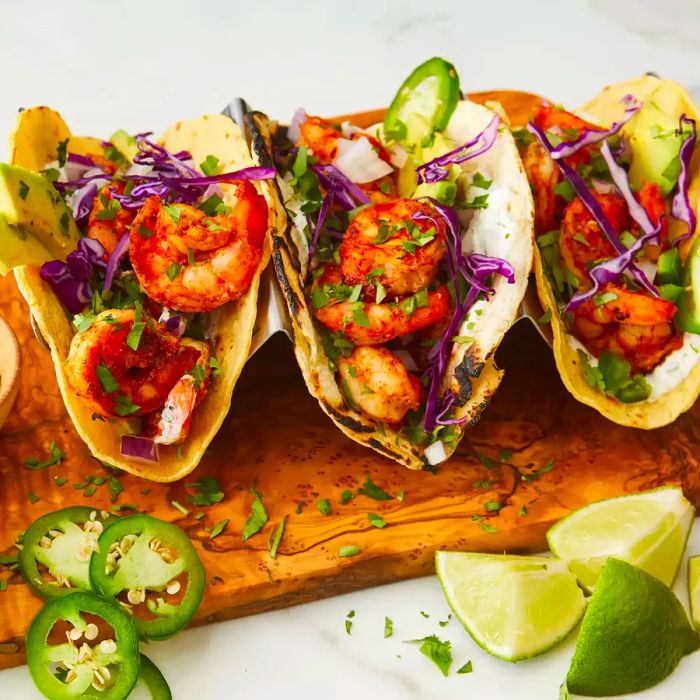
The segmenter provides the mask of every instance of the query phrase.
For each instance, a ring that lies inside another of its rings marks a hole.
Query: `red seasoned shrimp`
[[[331,302],[319,308],[314,308],[314,314],[321,323],[332,331],[340,331],[356,345],[378,345],[408,334],[437,322],[449,314],[450,298],[447,287],[440,287],[434,291],[426,291],[425,306],[417,306],[414,297],[399,302],[367,303],[344,300],[333,302],[333,286],[344,286],[339,267],[328,264],[323,275],[313,284],[321,289],[329,289]]]
[[[664,357],[681,346],[683,337],[674,329],[672,320],[677,310],[676,305],[669,301],[630,291],[614,285],[606,285],[601,293],[614,294],[615,298],[597,306],[594,300],[587,300],[574,311],[574,329],[578,338],[596,357],[606,350],[620,354],[629,362],[633,373],[649,372],[662,361]]]
[[[201,368],[196,371],[197,392],[205,390],[210,371],[208,363],[209,352],[206,344],[191,340],[181,340],[166,331],[163,325],[154,322],[144,325],[136,351],[126,343],[134,323],[134,311],[130,309],[113,309],[101,312],[88,329],[75,335],[71,343],[65,370],[70,383],[78,395],[95,414],[109,418],[131,415],[142,415],[163,409],[172,391],[183,377],[191,374],[196,364]]]
[[[595,262],[616,256],[615,249],[581,199],[577,197],[566,206],[560,229],[559,243],[560,253],[566,267],[585,285],[590,285],[590,277],[588,271]],[[601,206],[606,217],[618,234],[630,228],[630,219],[626,203],[620,196],[612,193],[604,194],[593,192],[595,198]]]
[[[164,205],[158,196],[150,197],[141,208],[131,227],[129,256],[140,284],[150,298],[169,308],[186,311],[208,311],[240,297],[247,292],[260,265],[267,228],[268,208],[264,198],[250,182],[237,182],[230,185],[221,185],[222,189],[232,187],[236,193],[236,200],[229,212],[208,216],[198,208],[185,204]]]
[[[114,193],[124,194],[124,182],[114,182],[104,188],[95,196],[89,216],[86,235],[99,241],[105,249],[108,256],[112,253],[117,243],[124,233],[128,231],[136,213],[135,211],[124,209],[114,197]]]
[[[368,285],[370,273],[373,283],[381,282],[389,295],[404,295],[414,293],[426,287],[432,279],[439,263],[445,254],[445,226],[430,204],[411,199],[402,198],[386,203],[369,206],[359,212],[347,230],[339,249],[341,273],[344,281],[351,286],[359,284]]]
[[[660,188],[658,184],[644,181],[641,188],[636,194],[637,199],[647,213],[653,225],[656,225],[663,215],[663,221],[660,236],[660,245],[646,245],[644,249],[644,253],[649,260],[656,262],[661,251],[667,250],[669,246],[668,241],[668,217],[665,202]],[[632,232],[637,238],[640,233],[639,228],[635,221],[632,225]]]
[[[339,357],[336,362],[344,390],[348,399],[364,413],[380,421],[395,424],[401,422],[408,410],[419,410],[421,395],[421,384],[418,377],[410,373],[398,357],[384,347],[361,346],[355,348],[348,357]]]

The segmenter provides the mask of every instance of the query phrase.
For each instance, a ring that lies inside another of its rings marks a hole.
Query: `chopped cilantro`
[[[500,511],[501,507],[500,503],[496,501],[489,501],[484,504],[484,505],[487,512],[495,512]]]
[[[57,476],[58,477],[54,477],[54,479],[56,486],[60,487],[64,485],[68,481],[65,477]]]
[[[115,413],[120,416],[128,416],[140,410],[140,406],[133,403],[128,396],[119,395],[115,397],[114,408]]]
[[[84,313],[80,313],[75,315],[73,319],[73,322],[78,332],[80,333],[84,332],[90,328],[94,322],[96,317],[93,312],[89,310]]]
[[[19,184],[19,195],[22,200],[26,200],[28,194],[30,189],[26,182],[20,179]]]
[[[346,545],[341,547],[338,551],[338,557],[352,557],[358,555],[361,551],[361,547],[358,545]]]
[[[106,393],[111,394],[119,389],[119,385],[103,360],[101,360],[99,364],[95,368],[95,372],[101,385]]]
[[[473,200],[469,201],[462,201],[459,206],[463,209],[483,209],[488,207],[488,193],[481,195],[475,196]]]
[[[112,503],[116,502],[119,495],[123,490],[123,486],[115,476],[111,476],[109,480],[109,489]]]
[[[244,526],[242,533],[242,541],[245,541],[260,531],[268,521],[268,515],[265,509],[262,498],[262,494],[256,490],[254,482],[250,490],[254,497],[251,509],[251,513]]]
[[[221,369],[217,359],[215,356],[211,356],[209,361],[209,365],[212,371],[212,375],[216,377],[220,375],[222,370]]]
[[[227,525],[230,519],[222,519],[215,524],[209,536],[210,541],[215,538],[220,534],[221,534]]]
[[[353,497],[353,495],[352,491],[348,490],[344,490],[341,494],[339,501],[340,503],[344,505],[348,503]]]
[[[501,462],[506,462],[511,457],[513,453],[512,450],[507,449],[503,449],[500,451],[499,460]]]
[[[146,324],[141,318],[141,313],[140,308],[137,307],[135,313],[134,321],[126,339],[126,345],[134,351],[137,351],[139,346],[142,335],[145,328]]]
[[[493,459],[482,453],[477,451],[476,453],[478,458],[480,462],[485,468],[490,469],[495,467],[496,465]]]
[[[551,309],[550,307],[538,320],[539,325],[545,325],[551,323],[552,314]]]
[[[527,507],[524,505],[522,505],[519,511],[519,516],[525,516],[528,514]]]
[[[51,441],[48,445],[49,457],[41,461],[39,461],[32,457],[26,458],[25,463],[26,467],[31,470],[40,470],[56,464],[60,465],[65,456],[65,455],[57,445],[55,441]]]
[[[68,137],[57,144],[57,160],[59,168],[63,167],[65,164],[67,159],[67,155]]]
[[[576,197],[576,193],[571,183],[567,180],[563,180],[552,188],[553,193],[563,198],[568,202],[570,202]]]
[[[431,618],[430,617],[430,615],[423,611],[419,611],[421,616],[427,619]]]
[[[367,315],[365,311],[365,306],[363,302],[357,301],[352,304],[352,313],[354,321],[357,325],[361,327],[365,327],[369,328],[371,324]]]
[[[304,502],[302,501],[298,501],[296,506],[295,513],[298,515],[302,513],[303,512]]]
[[[63,232],[67,234],[69,228],[70,216],[68,212],[64,212],[61,216],[59,220],[60,227]]]
[[[596,307],[600,307],[608,303],[617,299],[618,295],[613,292],[604,292],[606,293],[601,293],[594,296],[593,300]]]
[[[270,548],[270,556],[273,560],[276,558],[278,550],[285,528],[286,523],[287,515],[285,515],[279,524],[275,531],[271,541]]]
[[[419,651],[433,662],[439,669],[446,678],[452,662],[451,642],[441,640],[435,635],[431,635],[422,639],[410,640],[413,643],[417,643],[421,644]]]
[[[358,495],[364,495],[375,500],[392,500],[392,496],[374,483],[368,474],[366,477],[362,487],[357,492]]]
[[[96,492],[97,488],[96,484],[92,484],[87,487],[83,493],[83,496],[88,498],[92,496]]]
[[[27,497],[30,503],[33,504],[40,500],[38,496],[31,492],[27,493]]]
[[[497,528],[485,522],[481,522],[480,524],[480,528],[485,532],[488,534],[494,534],[497,532]]]
[[[138,233],[142,239],[147,240],[154,235],[154,231],[153,231],[147,227],[142,223],[139,224]]]
[[[182,268],[182,266],[178,264],[173,262],[166,270],[166,275],[170,281],[174,281],[180,272]]]
[[[384,639],[391,637],[393,634],[393,622],[390,618],[385,616],[384,627]]]
[[[490,187],[493,181],[485,178],[480,172],[476,172],[471,181],[471,186],[481,189],[488,190]]]
[[[456,674],[467,674],[473,672],[472,661],[468,660],[461,668],[457,670]]]
[[[212,176],[218,174],[219,168],[219,159],[214,156],[210,154],[206,156],[204,161],[200,163],[200,168],[204,174],[208,176]]]
[[[524,474],[522,477],[523,481],[530,481],[538,479],[541,475],[552,471],[554,467],[554,460],[550,459],[547,463],[540,468],[528,474]]]
[[[328,516],[332,515],[332,508],[328,499],[326,498],[322,498],[317,502],[317,507],[320,513],[325,516]]]
[[[402,488],[402,490],[400,490],[396,497],[399,502],[403,502],[405,499],[405,492]]]
[[[181,208],[174,204],[170,204],[163,207],[168,214],[171,218],[176,225],[179,221],[181,214]]]
[[[512,135],[516,142],[519,146],[524,147],[528,145],[533,142],[534,136],[530,133],[526,127],[511,130]]]
[[[177,501],[175,500],[171,500],[171,505],[179,511],[183,516],[187,517],[189,514],[189,510]]]
[[[223,500],[224,496],[220,483],[216,478],[205,476],[200,478],[195,482],[187,484],[187,487],[195,489],[196,491],[195,495],[188,495],[187,497],[189,502],[194,505],[205,506],[210,506]]]
[[[386,527],[386,523],[381,515],[374,513],[368,513],[368,519],[371,525],[376,528],[381,529]]]

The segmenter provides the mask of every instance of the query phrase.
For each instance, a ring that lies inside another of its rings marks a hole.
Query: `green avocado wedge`
[[[24,265],[39,265],[53,259],[63,259],[75,248],[80,236],[71,212],[61,196],[47,179],[38,173],[21,167],[7,164],[0,164],[0,275],[4,275],[13,268]]]

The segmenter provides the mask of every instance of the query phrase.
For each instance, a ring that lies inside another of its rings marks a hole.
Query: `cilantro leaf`
[[[393,634],[393,622],[390,618],[385,616],[384,629],[384,639],[391,637]]]
[[[95,366],[95,372],[99,381],[105,392],[109,394],[113,393],[119,389],[119,384],[105,364],[104,360],[101,360],[99,365]]]
[[[215,538],[220,534],[221,534],[227,525],[230,519],[222,519],[215,524],[210,534],[209,539],[211,540]]]
[[[206,476],[199,478],[196,482],[187,484],[188,487],[196,489],[196,494],[187,496],[189,502],[194,505],[206,506],[210,506],[223,500],[224,496],[220,483],[216,478]]]
[[[441,640],[435,635],[431,635],[422,639],[410,640],[413,643],[421,643],[419,651],[433,662],[439,669],[446,678],[452,663],[452,657],[451,642]]]
[[[468,660],[461,668],[457,670],[456,674],[467,674],[473,672],[472,661]]]
[[[332,508],[328,499],[327,498],[323,498],[318,501],[317,506],[319,512],[325,516],[329,516],[332,515]]]
[[[25,460],[26,467],[31,470],[40,470],[56,464],[60,465],[65,456],[65,455],[57,445],[55,441],[51,441],[48,445],[49,457],[41,461],[39,461],[34,458],[30,457]]]
[[[368,519],[371,525],[376,528],[381,529],[386,527],[386,523],[381,515],[374,513],[368,513]]]
[[[279,524],[277,528],[274,533],[270,546],[270,556],[273,560],[276,558],[278,550],[285,528],[286,523],[287,515],[285,515]]]
[[[262,494],[256,490],[254,483],[251,487],[251,491],[254,495],[254,500],[251,507],[251,513],[244,526],[242,533],[242,541],[245,541],[260,531],[268,521],[268,515],[265,509],[262,498]]]
[[[200,168],[204,174],[208,176],[212,176],[217,174],[219,170],[219,159],[210,154],[206,156],[204,161],[200,163]]]
[[[374,483],[368,474],[367,474],[364,482],[361,488],[357,492],[358,495],[364,495],[373,499],[382,501],[385,500],[392,500],[393,497]]]
[[[361,551],[361,547],[358,545],[348,545],[340,547],[338,553],[338,557],[352,557],[358,555]]]

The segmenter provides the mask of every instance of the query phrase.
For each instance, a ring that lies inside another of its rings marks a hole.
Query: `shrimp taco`
[[[50,350],[64,402],[76,428],[95,457],[111,465],[157,481],[172,481],[193,470],[227,414],[234,386],[248,355],[255,322],[259,275],[269,259],[270,192],[274,169],[257,167],[237,124],[220,114],[177,123],[155,141],[147,132],[132,136],[118,131],[107,141],[73,136],[59,114],[43,106],[21,112],[10,145],[12,165],[0,165],[0,232],[3,240],[2,273],[14,267],[17,283]]]
[[[458,75],[452,65],[436,57],[417,68],[400,88],[382,123],[367,129],[298,112],[289,128],[271,127],[261,115],[254,118],[259,150],[274,153],[279,172],[280,215],[273,238],[273,262],[290,310],[296,355],[310,391],[343,433],[414,470],[440,464],[453,452],[464,429],[478,419],[503,376],[494,361],[494,352],[515,317],[527,284],[532,254],[532,198],[516,147],[503,115],[461,97]]]
[[[700,202],[699,160],[695,153],[698,110],[688,93],[679,84],[649,76],[607,87],[577,115],[547,103],[536,109],[526,130],[518,132],[531,142],[524,146],[524,163],[535,197],[536,271],[538,292],[547,317],[551,318],[556,362],[564,383],[575,397],[619,424],[648,429],[668,424],[693,405],[700,390],[700,249],[696,240],[697,207]]]

